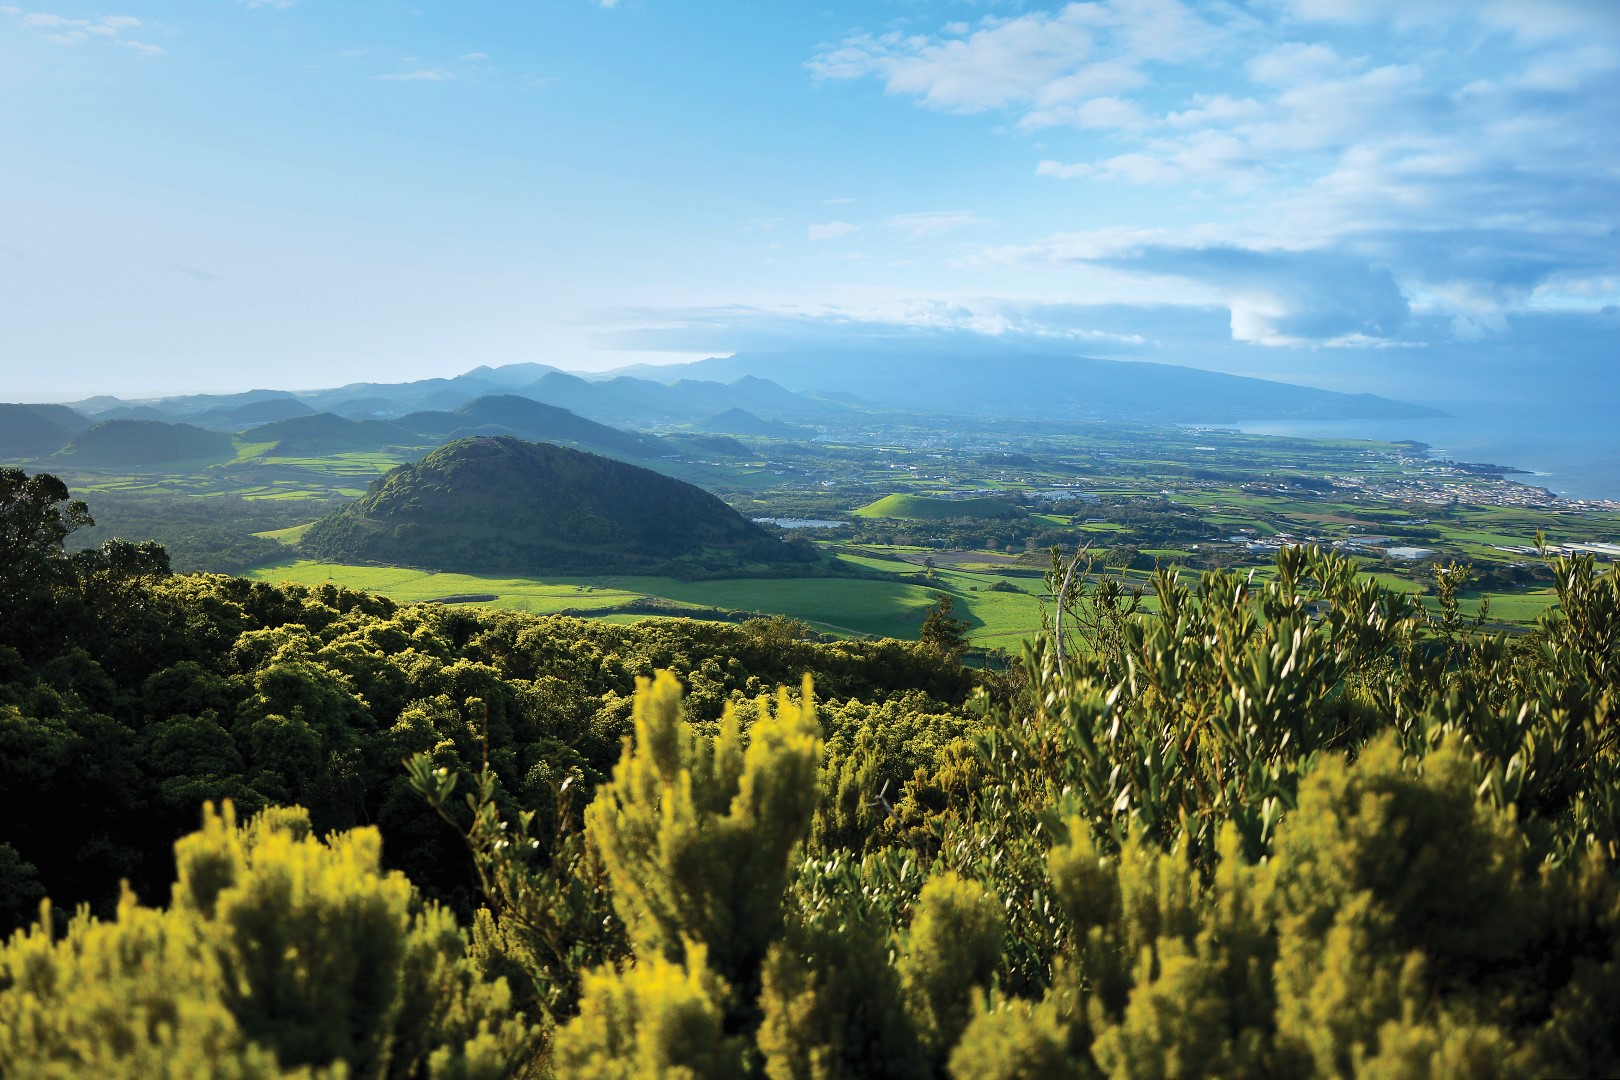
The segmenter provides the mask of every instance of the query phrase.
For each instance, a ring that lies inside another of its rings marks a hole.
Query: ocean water
[[[1461,461],[1490,463],[1526,470],[1528,474],[1509,474],[1508,479],[1546,488],[1563,497],[1620,500],[1620,418],[1606,402],[1570,400],[1550,402],[1528,400],[1511,404],[1440,404],[1449,416],[1408,420],[1315,421],[1260,421],[1228,425],[1249,433],[1311,438],[1361,438],[1388,441],[1414,440],[1430,445],[1432,456]]]

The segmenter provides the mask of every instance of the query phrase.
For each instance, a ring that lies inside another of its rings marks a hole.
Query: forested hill
[[[762,572],[793,563],[799,572],[817,557],[812,550],[777,540],[702,489],[637,466],[563,447],[502,436],[459,439],[378,479],[357,501],[314,524],[302,544],[311,555],[329,560],[380,562],[443,570],[521,574],[642,572],[687,575]]]
[[[76,463],[99,465],[139,466],[180,462],[209,463],[229,460],[235,454],[229,435],[185,424],[173,424],[147,420],[112,420],[100,423],[76,435],[62,452]]]
[[[62,406],[0,403],[0,455],[23,457],[42,456],[53,452],[91,425],[91,421],[73,410]]]

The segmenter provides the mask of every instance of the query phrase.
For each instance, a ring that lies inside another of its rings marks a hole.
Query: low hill
[[[312,556],[330,561],[387,563],[450,571],[528,575],[551,573],[654,573],[686,576],[754,572],[815,559],[814,551],[780,542],[704,490],[624,462],[559,446],[502,436],[459,439],[373,482],[363,497],[312,525],[301,545]]]
[[[803,437],[810,433],[798,426],[775,420],[767,420],[740,408],[731,408],[692,425],[695,429],[708,432],[761,437],[790,439]]]
[[[0,403],[0,456],[19,458],[38,457],[52,454],[67,444],[75,435],[91,426],[92,421],[72,409],[59,405],[20,404]]]
[[[692,432],[671,432],[662,436],[664,442],[676,451],[690,456],[715,455],[739,459],[747,458],[750,454],[749,448],[734,438],[726,435]]]
[[[241,426],[270,423],[315,415],[316,409],[295,398],[270,398],[248,403],[222,412],[217,415],[218,421]],[[214,414],[209,414],[210,421],[216,418]]]
[[[199,463],[231,460],[236,453],[230,435],[189,425],[143,420],[111,420],[96,425],[76,436],[60,453],[72,457],[75,464],[143,466],[179,462]]]
[[[1018,507],[1008,502],[990,497],[980,497],[961,499],[949,499],[908,494],[891,494],[852,512],[857,516],[868,518],[883,518],[921,520],[944,520],[961,518],[1002,519],[1018,516],[1021,512]]]
[[[282,456],[298,456],[378,450],[388,446],[421,444],[419,437],[397,425],[376,420],[351,420],[329,413],[320,413],[261,425],[250,430],[245,437],[250,442],[277,442],[275,453]]]

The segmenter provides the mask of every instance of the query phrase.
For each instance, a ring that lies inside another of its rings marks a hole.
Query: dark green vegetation
[[[1620,872],[1620,758],[1613,707],[1620,684],[1620,577],[1578,557],[1547,565],[1558,605],[1525,637],[1491,635],[1463,617],[1449,575],[1440,576],[1432,615],[1332,554],[1284,547],[1264,580],[1217,570],[1193,580],[1154,575],[1151,614],[1111,576],[1049,576],[1049,627],[1008,673],[972,673],[953,661],[965,631],[942,600],[921,643],[822,641],[786,619],[725,625],[663,620],[630,627],[390,601],[330,585],[312,589],[169,573],[159,550],[114,544],[68,556],[61,544],[88,516],[54,478],[2,471],[0,494],[0,910],[20,930],[0,951],[0,1068],[8,1075],[285,1075],[643,1077],[1610,1076],[1620,1071]]]
[[[66,445],[74,436],[92,425],[92,421],[74,410],[58,405],[0,404],[0,455],[21,458],[47,455]]]
[[[317,557],[342,562],[379,562],[445,570],[515,574],[597,572],[714,574],[815,563],[820,557],[805,545],[786,544],[747,521],[715,497],[692,485],[619,461],[558,446],[503,437],[471,437],[442,446],[414,464],[401,466],[374,482],[361,498],[315,523],[302,537],[302,548]]]
[[[143,466],[182,463],[209,464],[231,459],[235,453],[232,441],[228,435],[185,424],[170,424],[153,420],[108,420],[76,434],[59,453],[87,465]]]
[[[138,537],[158,543],[168,552],[173,569],[180,572],[202,571],[238,573],[285,558],[287,545],[262,534],[305,525],[324,503],[317,499],[248,499],[233,495],[216,495],[208,498],[123,492],[95,492],[96,525],[76,531],[69,540],[70,549],[94,548],[119,537]]]
[[[10,922],[30,914],[41,881],[66,911],[79,901],[112,902],[124,877],[147,899],[164,895],[172,839],[194,824],[201,799],[233,798],[244,815],[266,805],[296,802],[308,807],[319,832],[399,819],[387,832],[390,865],[417,862],[447,899],[464,894],[472,873],[421,801],[409,793],[398,761],[406,753],[437,748],[460,767],[480,763],[484,731],[497,743],[490,752],[512,790],[538,793],[573,770],[586,779],[606,774],[617,756],[637,676],[672,666],[690,670],[689,718],[712,723],[734,693],[748,698],[809,671],[831,692],[878,707],[891,699],[928,703],[925,713],[958,713],[972,678],[927,648],[895,641],[823,643],[794,623],[766,620],[739,625],[666,621],[635,627],[427,605],[404,608],[378,597],[339,588],[283,588],[223,577],[172,575],[159,548],[115,542],[69,555],[62,541],[89,520],[56,479],[0,469],[0,791],[36,809],[7,816],[0,854],[0,901]]]

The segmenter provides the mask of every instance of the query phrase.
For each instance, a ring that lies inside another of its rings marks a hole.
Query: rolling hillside
[[[765,419],[746,410],[734,407],[691,425],[698,431],[758,437],[791,439],[810,437],[814,432],[782,421]]]
[[[398,425],[374,420],[351,420],[329,413],[319,413],[264,424],[251,429],[245,437],[252,442],[276,442],[274,453],[283,456],[303,456],[362,451],[374,451],[389,446],[421,443],[420,437]]]
[[[93,422],[72,409],[58,405],[0,403],[0,456],[15,458],[41,457],[53,453],[69,442],[75,435],[91,426]]]
[[[189,425],[142,420],[113,420],[98,424],[77,435],[60,453],[77,464],[108,466],[146,466],[181,462],[200,463],[228,461],[236,454],[230,435]]]

